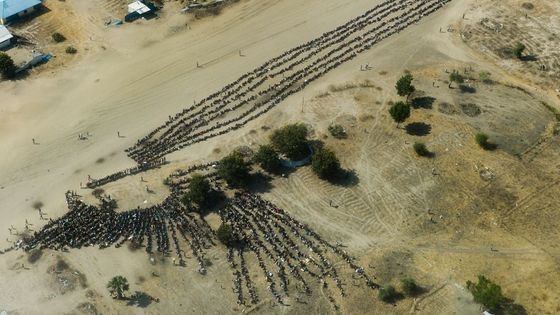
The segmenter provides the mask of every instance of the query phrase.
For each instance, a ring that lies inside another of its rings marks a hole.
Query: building
[[[24,16],[33,12],[41,5],[41,0],[0,0],[0,25],[3,25],[7,23],[11,20]]]
[[[140,15],[144,14],[150,11],[150,8],[142,2],[140,1],[136,1],[131,3],[128,5],[128,13],[132,13],[135,12],[139,14]]]
[[[2,25],[0,25],[0,49],[3,49],[7,47],[11,44],[11,40],[13,37],[6,27]]]

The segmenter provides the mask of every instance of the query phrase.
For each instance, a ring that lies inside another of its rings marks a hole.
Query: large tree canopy
[[[193,174],[189,182],[189,187],[182,200],[184,204],[194,203],[201,207],[207,206],[210,200],[211,190],[212,190],[209,181],[203,176],[199,174]]]
[[[281,163],[278,154],[274,148],[270,145],[261,145],[258,150],[254,157],[254,161],[257,163],[265,170],[272,173],[278,172],[281,168]]]
[[[316,149],[312,157],[312,169],[320,178],[330,180],[338,178],[340,176],[342,169],[341,171],[340,163],[334,152],[330,150],[325,148]]]
[[[401,77],[397,82],[395,87],[399,96],[407,97],[408,98],[415,91],[415,87],[412,84],[413,78],[412,74],[408,73]]]
[[[309,154],[309,148],[307,142],[307,138],[308,132],[307,128],[304,124],[299,123],[295,124],[291,124],[279,129],[275,130],[271,136],[271,142],[276,149],[287,157],[292,160],[298,160],[303,158]]]
[[[411,111],[410,109],[410,105],[407,104],[403,102],[398,102],[396,103],[390,107],[389,112],[394,121],[397,123],[397,128],[400,123],[401,123],[405,121],[410,115]]]
[[[231,186],[242,186],[248,183],[250,167],[245,163],[242,154],[235,152],[225,157],[219,162],[218,167],[218,175],[222,178]]]
[[[480,274],[478,277],[478,282],[474,283],[470,281],[467,281],[467,288],[472,294],[475,302],[481,304],[487,308],[490,312],[495,313],[499,311],[503,307],[506,300],[502,294],[501,287]]]

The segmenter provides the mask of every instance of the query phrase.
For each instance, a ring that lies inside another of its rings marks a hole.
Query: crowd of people
[[[153,252],[155,243],[157,252],[167,255],[173,255],[171,240],[175,249],[174,255],[178,258],[179,264],[185,265],[184,252],[180,246],[180,239],[184,240],[189,246],[193,255],[197,260],[200,268],[204,268],[204,250],[214,245],[213,237],[214,233],[206,222],[180,202],[177,194],[172,194],[160,204],[144,209],[137,208],[124,212],[116,212],[110,198],[100,198],[101,204],[97,206],[85,204],[75,192],[70,191],[65,194],[69,211],[63,216],[54,220],[50,219],[47,224],[21,243],[21,247],[26,250],[37,248],[48,248],[56,250],[64,250],[68,248],[80,248],[86,246],[98,246],[103,249],[114,244],[118,248],[128,241],[133,249],[145,246],[145,250],[149,253]]]
[[[385,38],[401,31],[410,25],[417,22],[423,17],[434,12],[451,0],[388,0],[345,24],[311,41],[283,53],[277,57],[273,58],[254,70],[243,75],[237,80],[174,116],[170,116],[167,122],[151,132],[126,151],[130,157],[137,161],[147,161],[161,157],[195,143],[241,128],[249,121],[255,119],[275,106],[289,96],[301,90],[310,83],[345,62],[352,59]],[[232,113],[233,118],[226,119],[227,113]]]
[[[219,213],[224,223],[232,227],[232,238],[238,241],[240,245],[234,248],[230,248],[228,255],[228,261],[233,270],[234,278],[234,291],[238,296],[238,304],[246,304],[243,292],[243,282],[246,286],[250,303],[254,304],[258,301],[244,256],[250,253],[254,254],[266,280],[270,292],[279,303],[283,303],[283,298],[289,296],[288,285],[291,279],[295,279],[305,295],[311,293],[311,287],[305,277],[309,276],[318,280],[326,287],[329,278],[340,291],[341,296],[346,294],[329,254],[345,261],[359,277],[363,278],[369,287],[374,288],[379,287],[350,256],[337,245],[332,245],[322,238],[307,225],[296,220],[285,211],[277,207],[269,201],[264,200],[257,195],[246,192],[236,192],[235,197]],[[233,251],[237,251],[237,259]],[[275,266],[274,270],[268,266]]]
[[[239,128],[272,108],[316,79],[366,50],[379,41],[400,31],[441,7],[451,0],[388,0],[345,24],[315,39],[281,54],[192,106],[173,116],[163,125],[154,130],[126,151],[137,162],[137,166],[102,178],[88,181],[87,187],[92,188],[163,165],[167,154],[192,144]],[[304,294],[311,294],[312,281],[317,281],[324,287],[334,285],[343,297],[346,292],[335,265],[340,260],[345,262],[368,287],[375,288],[379,287],[341,246],[331,244],[310,228],[270,202],[248,192],[238,192],[218,212],[222,222],[231,226],[233,238],[240,242],[228,248],[227,259],[233,271],[234,281],[233,288],[239,304],[257,304],[259,299],[250,271],[253,266],[247,263],[248,255],[253,255],[267,284],[267,288],[278,303],[283,303],[294,286]],[[65,194],[69,211],[60,218],[52,219],[42,228],[20,242],[14,247],[26,249],[45,248],[61,250],[86,246],[119,247],[127,243],[133,248],[144,248],[149,254],[155,251],[173,257],[173,264],[186,265],[186,256],[181,244],[186,244],[197,261],[199,273],[206,274],[205,251],[215,245],[216,234],[192,206],[183,204],[180,200],[189,184],[187,175],[215,167],[217,162],[209,162],[172,173],[171,193],[162,203],[143,209],[137,208],[122,212],[115,211],[115,201],[108,196],[99,198],[100,204],[95,206],[85,204],[75,192],[70,191]],[[214,172],[205,172],[214,187],[219,189],[220,181]]]

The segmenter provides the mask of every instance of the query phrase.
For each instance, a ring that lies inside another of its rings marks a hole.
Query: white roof
[[[129,13],[136,12],[140,14],[143,14],[149,12],[150,10],[145,4],[140,1],[136,1],[131,3],[128,5],[128,11]]]
[[[0,43],[1,43],[10,39],[13,38],[13,37],[6,27],[2,25],[0,25]]]

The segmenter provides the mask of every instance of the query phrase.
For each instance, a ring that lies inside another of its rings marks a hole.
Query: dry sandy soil
[[[311,226],[330,241],[340,241],[381,284],[396,284],[406,275],[416,278],[426,291],[417,298],[400,300],[394,305],[379,303],[376,292],[348,280],[348,297],[337,299],[342,314],[480,314],[480,310],[463,286],[481,273],[501,284],[505,294],[531,314],[556,314],[560,312],[560,260],[559,235],[560,178],[558,122],[552,111],[560,103],[552,83],[559,70],[552,48],[538,39],[543,34],[535,24],[510,31],[508,42],[495,38],[500,45],[509,46],[516,34],[528,42],[531,52],[548,65],[550,74],[523,74],[534,65],[501,59],[487,42],[494,39],[483,34],[483,18],[501,21],[505,28],[525,15],[520,1],[456,0],[439,12],[380,44],[330,73],[240,130],[197,144],[170,155],[171,165],[142,175],[156,194],[146,194],[138,175],[104,186],[104,190],[118,200],[121,208],[152,205],[166,197],[162,179],[181,166],[218,159],[240,145],[256,146],[267,141],[270,130],[294,121],[311,124],[314,138],[322,140],[341,157],[343,167],[357,171],[359,183],[350,187],[333,186],[316,178],[308,166],[299,169],[285,178],[276,178],[264,196]],[[19,82],[0,82],[0,144],[3,149],[0,159],[0,247],[8,247],[16,237],[7,232],[11,224],[22,232],[26,218],[37,230],[42,224],[33,205],[39,201],[52,219],[65,213],[64,192],[73,188],[94,202],[90,191],[78,188],[89,176],[98,177],[135,165],[122,151],[185,106],[209,94],[278,53],[311,39],[364,12],[379,1],[245,0],[226,8],[219,16],[195,21],[177,13],[181,6],[168,2],[160,18],[112,29],[102,26],[105,16],[119,6],[113,2],[94,3],[67,1],[56,5],[68,6],[78,21],[75,41],[89,50],[67,67],[55,66]],[[337,313],[319,290],[305,304],[275,305],[262,287],[264,302],[248,310],[236,305],[231,289],[232,277],[220,245],[208,253],[213,263],[206,276],[197,274],[194,261],[182,269],[159,257],[152,263],[144,252],[121,248],[71,250],[67,252],[12,252],[0,256],[0,309],[13,314],[140,314]],[[414,74],[419,105],[402,128],[396,128],[387,111],[390,102],[398,100],[393,83],[406,70]],[[111,300],[104,285],[117,273],[128,277],[132,291],[142,291],[159,298],[161,302],[132,305]],[[530,23],[548,20],[558,30],[558,7],[554,1],[535,1]],[[447,88],[448,71],[456,69],[472,77],[466,90]],[[499,147],[493,151],[480,150],[474,141],[475,132],[486,131]],[[416,141],[424,141],[436,156],[430,160],[417,157],[410,146]],[[341,124],[348,130],[348,139],[334,140],[326,130],[331,123]],[[477,80],[479,71],[489,71],[494,82],[487,85]],[[79,134],[90,133],[88,140],[77,140]],[[371,71],[359,71],[362,64],[369,64]],[[351,270],[344,270],[342,276],[351,280]]]

